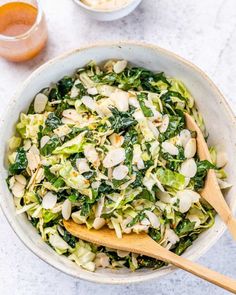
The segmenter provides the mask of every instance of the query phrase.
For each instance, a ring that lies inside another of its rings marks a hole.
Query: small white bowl
[[[100,21],[111,21],[116,20],[128,15],[129,14],[140,4],[142,0],[130,0],[130,2],[124,6],[113,10],[100,10],[92,8],[87,5],[86,5],[79,0],[74,0],[75,3],[86,13],[93,18]]]
[[[170,266],[164,267],[158,270],[142,269],[132,273],[126,269],[117,270],[101,269],[95,272],[89,272],[81,268],[64,256],[58,255],[49,245],[44,242],[24,214],[17,215],[12,196],[9,191],[5,180],[8,174],[5,162],[6,158],[6,147],[9,137],[13,134],[20,112],[27,110],[35,94],[52,82],[56,82],[65,75],[70,75],[78,68],[83,66],[91,60],[101,63],[108,59],[125,59],[137,66],[143,67],[156,72],[161,71],[184,82],[196,100],[196,104],[204,118],[209,135],[210,145],[220,145],[226,152],[230,160],[226,168],[230,183],[235,184],[236,174],[236,121],[232,112],[219,90],[205,74],[195,66],[176,55],[159,47],[138,42],[128,42],[104,43],[81,48],[65,54],[50,61],[40,67],[23,83],[22,87],[14,97],[9,100],[8,110],[4,110],[0,117],[0,132],[1,136],[0,153],[0,204],[9,223],[17,235],[28,248],[43,260],[56,268],[72,276],[98,283],[119,284],[141,282],[150,279],[158,279],[162,276],[168,274],[176,268]],[[191,260],[196,260],[215,244],[226,228],[224,224],[217,215],[214,226],[201,234],[187,250],[183,256]],[[236,205],[236,184],[224,194],[232,212]]]

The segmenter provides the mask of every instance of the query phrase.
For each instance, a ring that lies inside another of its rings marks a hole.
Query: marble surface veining
[[[12,64],[0,58],[0,95],[1,101],[0,112],[5,111],[10,97],[25,78],[40,65],[51,58],[68,50],[99,40],[125,40],[137,39],[157,44],[162,47],[171,50],[193,62],[205,71],[219,87],[236,112],[236,0],[206,0],[202,1],[190,0],[144,0],[135,12],[123,19],[115,22],[105,23],[92,20],[82,13],[71,0],[41,0],[47,19],[49,31],[49,42],[45,51],[33,60],[22,64]],[[209,294],[222,295],[226,292],[193,276],[182,271],[178,271],[158,281],[151,281],[140,284],[120,286],[97,285],[72,278],[52,268],[32,254],[18,239],[7,223],[1,211],[0,213],[0,294],[9,295],[43,295],[47,294],[88,295],[92,294],[101,295],[111,294],[136,295],[140,294],[183,295],[202,295]],[[216,269],[222,273],[236,277],[236,246],[227,232],[210,251],[198,261],[205,265]]]

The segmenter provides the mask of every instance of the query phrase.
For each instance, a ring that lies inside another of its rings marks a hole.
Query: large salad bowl
[[[0,204],[5,215],[12,228],[25,245],[34,253],[43,260],[68,275],[98,283],[119,284],[139,282],[151,279],[156,279],[173,271],[175,267],[167,266],[158,270],[140,270],[133,272],[124,269],[120,270],[101,269],[95,272],[89,272],[77,266],[65,257],[57,255],[41,238],[35,229],[28,221],[25,215],[16,215],[12,197],[9,191],[5,180],[7,176],[7,166],[6,162],[7,142],[13,131],[21,111],[26,111],[34,95],[47,85],[58,80],[65,75],[72,74],[76,68],[81,67],[93,60],[99,63],[109,59],[125,59],[135,65],[147,68],[153,71],[162,71],[171,76],[183,81],[194,97],[198,108],[204,119],[209,135],[209,145],[216,145],[221,149],[225,150],[230,160],[226,168],[228,175],[228,181],[233,184],[236,177],[236,122],[233,114],[224,98],[217,88],[207,76],[195,66],[174,54],[153,45],[135,42],[119,42],[93,45],[75,50],[53,59],[40,67],[24,82],[21,88],[13,98],[9,100],[8,110],[1,114],[0,123],[1,136],[0,155]],[[225,225],[217,216],[213,227],[202,234],[183,255],[190,260],[196,260],[214,245],[225,230]],[[234,186],[224,194],[230,207],[233,211],[236,204],[236,187]]]

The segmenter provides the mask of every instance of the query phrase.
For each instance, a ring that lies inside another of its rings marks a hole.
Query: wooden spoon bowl
[[[227,226],[233,238],[236,239],[236,219],[234,218],[230,209],[226,202],[224,197],[219,186],[215,172],[212,168],[208,172],[204,188],[200,193],[202,198],[206,200],[216,211]],[[211,158],[208,147],[205,140],[203,135],[200,129],[194,120],[189,114],[185,114],[186,124],[188,129],[197,132],[197,153],[201,161],[202,160],[206,160],[211,161]]]

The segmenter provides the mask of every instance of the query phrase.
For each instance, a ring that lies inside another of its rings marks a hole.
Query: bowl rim
[[[201,76],[208,81],[209,85],[217,96],[221,98],[223,105],[229,116],[231,121],[232,121],[236,127],[236,118],[229,104],[221,92],[211,79],[197,66],[176,54],[157,45],[143,41],[125,40],[120,41],[102,41],[83,46],[76,49],[70,50],[51,59],[40,66],[29,75],[20,85],[11,98],[5,113],[0,120],[0,129],[3,128],[5,120],[6,119],[12,104],[14,104],[16,100],[28,84],[30,84],[32,79],[40,73],[44,71],[59,60],[64,59],[79,52],[88,50],[88,49],[100,47],[109,47],[113,46],[118,47],[123,45],[126,46],[137,46],[145,48],[149,48],[159,52],[165,55],[173,58],[184,64],[195,71]],[[100,284],[121,285],[132,283],[141,283],[156,278],[158,271],[154,271],[144,275],[131,278],[128,277],[130,276],[113,278],[102,276],[92,277],[87,274],[91,272],[86,271],[76,274],[67,268],[59,266],[52,257],[46,257],[43,250],[33,244],[28,240],[24,240],[24,236],[20,231],[21,228],[10,214],[5,209],[5,205],[0,197],[0,207],[9,224],[17,236],[30,251],[43,261],[57,270],[58,270],[77,279],[82,279],[91,282]],[[223,234],[226,228],[225,224],[223,222],[219,230],[215,234],[215,239],[196,254],[194,254],[193,261],[195,261],[207,252],[219,239]],[[169,274],[177,269],[175,266],[169,266],[162,276]],[[232,206],[232,212],[234,213],[236,206],[236,199]]]
[[[94,12],[100,14],[100,13],[104,13],[108,14],[118,12],[122,10],[127,8],[128,7],[136,1],[138,2],[139,1],[141,2],[142,0],[131,0],[126,4],[121,7],[120,7],[113,9],[109,10],[101,9],[96,9],[91,7],[87,5],[82,2],[80,1],[82,0],[73,0],[76,4],[85,9],[89,11]]]

